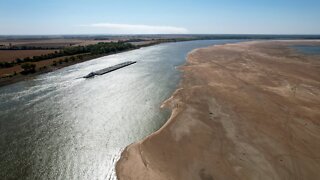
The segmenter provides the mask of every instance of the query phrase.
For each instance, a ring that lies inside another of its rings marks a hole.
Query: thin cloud
[[[106,33],[117,34],[184,34],[189,32],[186,28],[169,26],[157,26],[143,25],[123,24],[103,23],[97,23],[95,24],[85,25],[86,27],[97,28],[98,28]]]

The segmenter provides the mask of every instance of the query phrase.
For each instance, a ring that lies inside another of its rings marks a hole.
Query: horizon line
[[[110,34],[92,33],[93,34],[82,33],[84,34],[80,33],[71,34],[65,33],[67,34],[0,34],[0,36],[144,36],[167,35],[191,35],[261,35],[270,36],[268,35],[275,36],[320,36],[320,32],[319,34],[312,34],[306,33],[306,34],[282,33],[238,33],[240,34],[234,33],[210,33],[198,33],[178,34],[165,34],[167,33],[161,34],[117,34]]]

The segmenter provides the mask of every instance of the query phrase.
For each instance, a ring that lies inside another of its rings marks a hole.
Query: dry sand
[[[179,88],[170,99],[165,102],[164,106],[172,109],[172,115],[166,124],[159,130],[140,142],[134,143],[126,148],[117,164],[116,171],[119,180],[198,180],[237,179],[246,180],[250,179],[297,180],[315,180],[320,179],[320,56],[306,56],[295,52],[286,46],[296,44],[316,44],[320,45],[319,41],[262,41],[235,44],[221,45],[195,50],[189,54],[187,64],[181,68],[183,72],[183,79]]]

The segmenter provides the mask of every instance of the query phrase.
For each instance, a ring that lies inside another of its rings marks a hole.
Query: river
[[[161,103],[173,93],[180,81],[180,72],[175,68],[184,63],[187,53],[196,48],[217,44],[222,44],[236,41],[234,40],[212,40],[210,41],[194,41],[162,44],[108,56],[74,65],[52,72],[37,76],[36,78],[0,88],[0,179],[116,179],[114,170],[114,166],[122,150],[128,145],[143,138],[160,128],[168,118],[170,114],[168,110],[160,109]],[[137,61],[137,63],[110,73],[90,79],[79,78],[91,72],[126,61]]]

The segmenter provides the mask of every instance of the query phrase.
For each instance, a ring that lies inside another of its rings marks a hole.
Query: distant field
[[[11,44],[11,46],[15,46],[22,47],[20,46],[31,47],[51,48],[59,49],[60,48],[71,46],[76,46],[80,45],[84,46],[87,45],[96,44],[99,42],[104,42],[119,41],[117,40],[104,40],[84,39],[57,39],[43,40],[39,39],[41,40],[10,40],[12,41],[4,40],[0,40],[0,46],[9,47]]]
[[[0,62],[9,62],[14,61],[18,58],[23,58],[37,56],[43,55],[56,52],[54,51],[56,50],[0,50]]]
[[[0,40],[0,45],[9,46],[10,44],[13,46],[27,46],[46,47],[57,47],[55,48],[61,47],[68,46],[76,44],[79,44],[84,41],[83,40],[73,39],[57,39],[41,40],[43,39],[35,40],[23,40],[17,39],[19,40]]]

